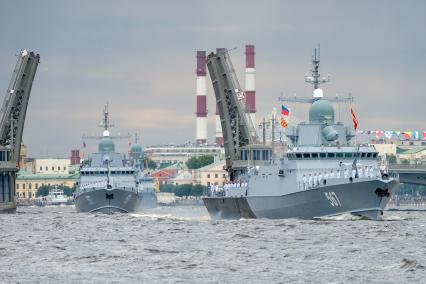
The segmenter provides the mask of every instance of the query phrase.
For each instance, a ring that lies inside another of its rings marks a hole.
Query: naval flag
[[[351,107],[352,121],[353,119],[354,129],[357,130],[358,124],[357,118],[353,109]]]

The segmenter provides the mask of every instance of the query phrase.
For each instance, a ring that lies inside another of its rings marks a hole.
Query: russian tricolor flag
[[[283,105],[282,106],[281,114],[285,116],[288,116],[290,111],[288,108]]]

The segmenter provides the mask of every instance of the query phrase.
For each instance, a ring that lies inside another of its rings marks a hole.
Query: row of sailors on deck
[[[211,185],[210,187],[211,195],[218,195],[222,194],[226,196],[230,196],[230,191],[232,191],[232,189],[236,189],[244,187],[246,188],[248,184],[247,182],[237,181],[233,181],[235,182],[227,182],[222,186],[224,187],[219,187],[219,185]]]
[[[321,182],[325,183],[329,179],[349,178],[349,172],[347,168],[342,171],[338,171],[334,172],[332,169],[330,173],[326,172],[322,174],[321,172],[312,174],[309,174],[307,177],[304,173],[303,178],[303,185],[305,189],[311,187],[315,187],[320,186]],[[372,166],[366,166],[357,168],[358,172],[358,178],[374,178],[374,170]],[[353,179],[356,178],[356,170],[352,168],[351,176]]]
[[[234,188],[247,187],[247,182],[243,182],[240,180],[241,181],[227,182],[223,186],[225,190],[227,189]]]

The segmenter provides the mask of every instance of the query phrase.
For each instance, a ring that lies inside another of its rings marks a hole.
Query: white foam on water
[[[316,217],[315,219],[321,220],[332,221],[350,221],[365,220],[369,220],[367,217],[363,216],[357,216],[350,213],[345,213],[341,214],[330,216]]]
[[[143,214],[144,213],[133,213],[129,214],[131,217],[140,218],[148,218],[152,220],[166,220],[187,221],[205,221],[210,220],[210,216],[195,216],[191,217],[183,216],[178,216],[170,214],[156,214],[150,213],[152,214],[147,213]]]
[[[395,221],[408,220],[408,218],[406,218],[399,216],[393,215],[389,216],[387,215],[383,215],[381,218],[382,221]]]

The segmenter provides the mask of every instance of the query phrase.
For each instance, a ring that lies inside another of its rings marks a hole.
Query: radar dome
[[[104,136],[101,140],[98,146],[98,149],[100,153],[111,153],[115,151],[115,145],[111,138],[107,137],[109,136]]]
[[[314,90],[313,95],[314,98],[321,98],[323,97],[323,93],[322,89],[318,88]]]
[[[311,122],[330,123],[334,123],[334,109],[331,103],[328,101],[321,99],[319,99],[314,102],[311,106],[309,112],[309,121]]]

